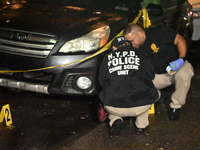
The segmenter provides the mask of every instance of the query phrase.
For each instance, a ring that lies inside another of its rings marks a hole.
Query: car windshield
[[[81,7],[85,8],[100,9],[117,9],[125,11],[132,10],[138,8],[142,0],[107,0],[2,0],[1,3],[1,5],[7,5],[19,3],[35,2],[42,3],[54,3],[71,6]]]

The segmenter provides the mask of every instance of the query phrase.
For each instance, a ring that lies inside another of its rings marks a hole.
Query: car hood
[[[77,7],[66,5],[61,5],[58,3],[48,3],[30,2],[25,3],[21,3],[10,5],[5,6],[0,9],[0,28],[6,28],[20,30],[25,30],[33,32],[39,32],[49,34],[57,35],[65,33],[70,33],[77,34],[75,33],[85,34],[101,26],[108,25],[112,23],[126,18],[126,13],[118,13],[110,11],[95,10],[87,9],[83,7]],[[72,37],[74,35],[69,35]]]

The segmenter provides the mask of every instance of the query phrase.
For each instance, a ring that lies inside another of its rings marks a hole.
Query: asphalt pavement
[[[4,88],[0,88],[0,106],[3,106],[1,110],[1,114],[0,119],[5,112],[5,119],[0,124],[0,150],[47,150],[52,147],[62,142],[63,140],[68,139],[68,143],[71,143],[86,133],[87,133],[95,127],[97,123],[91,120],[90,110],[91,104],[88,98],[79,97],[75,98],[76,97],[60,96],[56,95],[54,96],[50,95],[38,94],[30,92],[21,91],[17,92],[8,90]],[[12,118],[12,122],[11,127],[6,126],[6,118]],[[10,111],[6,111],[7,108],[3,109],[6,104],[9,104]]]

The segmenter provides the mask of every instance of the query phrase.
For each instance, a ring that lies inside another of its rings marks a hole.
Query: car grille
[[[57,41],[57,38],[51,35],[35,33],[31,32],[22,31],[16,30],[12,30],[4,29],[0,28],[0,52],[9,53],[17,55],[21,55],[25,56],[41,58],[45,58],[47,57]]]

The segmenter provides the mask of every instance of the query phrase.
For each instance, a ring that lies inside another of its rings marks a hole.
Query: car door
[[[177,8],[178,4],[178,0],[144,0],[144,6],[147,10],[149,12],[149,16],[151,20],[152,26],[153,27],[159,26],[160,25],[164,25],[164,24],[172,28],[177,25],[177,24],[174,19],[174,17],[176,14],[178,10]],[[154,12],[158,10],[156,9],[162,9],[162,12],[158,13],[156,13]]]
[[[188,2],[187,0],[144,0],[144,6],[147,10],[149,12],[149,16],[151,21],[151,27],[154,27],[162,25],[166,25],[175,30],[180,34],[187,40],[188,44],[190,43],[191,38],[193,30],[192,17],[192,7]]]

